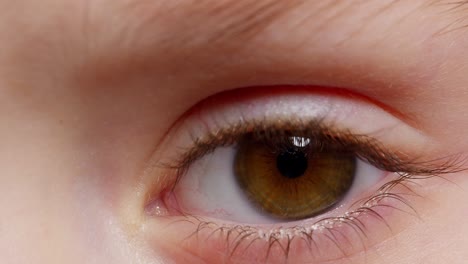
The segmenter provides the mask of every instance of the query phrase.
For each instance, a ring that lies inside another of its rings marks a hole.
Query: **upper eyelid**
[[[173,142],[174,139],[180,136],[179,132],[185,133],[189,130],[192,144],[194,138],[199,137],[206,134],[198,135],[199,131],[193,132],[189,129],[194,125],[199,127],[203,127],[204,133],[210,130],[208,124],[201,118],[206,112],[211,113],[219,110],[219,108],[226,108],[233,104],[243,103],[247,101],[263,100],[263,98],[275,97],[287,94],[293,94],[302,93],[308,95],[323,97],[328,97],[340,100],[353,101],[359,104],[370,105],[402,121],[405,125],[421,134],[421,138],[427,139],[420,126],[412,117],[374,99],[347,89],[331,87],[293,85],[277,85],[273,86],[248,87],[225,91],[208,97],[191,106],[191,108],[177,117],[175,122],[165,130],[164,136],[159,141],[151,156],[158,155],[168,142]],[[159,158],[150,157],[148,163],[150,168],[155,164],[162,164],[162,168],[173,162],[174,158],[170,163],[166,160],[162,161],[158,161]],[[240,115],[241,120],[245,119]],[[177,155],[182,154],[177,151]],[[188,125],[186,123],[193,123]]]
[[[283,129],[288,126],[292,127],[300,125],[304,128],[309,130],[314,127],[320,132],[328,131],[329,135],[345,138],[352,138],[360,146],[367,146],[371,153],[360,152],[357,148],[355,153],[363,158],[373,164],[387,170],[426,175],[436,172],[441,173],[461,168],[462,163],[458,156],[436,159],[429,161],[417,158],[419,151],[415,150],[416,158],[405,151],[399,154],[391,151],[373,137],[364,132],[356,130],[353,126],[343,126],[340,119],[330,122],[323,122],[319,118],[328,118],[320,113],[314,119],[303,119],[299,117],[295,120],[284,117],[280,123],[244,116],[239,110],[252,102],[256,105],[268,104],[273,101],[275,108],[279,107],[275,101],[288,101],[284,95],[291,96],[295,105],[307,104],[309,99],[299,103],[296,98],[304,99],[308,96],[318,100],[317,104],[327,105],[333,109],[334,104],[339,105],[336,115],[342,116],[348,111],[358,111],[352,115],[359,116],[369,111],[374,113],[383,112],[365,121],[371,124],[374,117],[384,121],[384,115],[393,116],[384,110],[370,110],[380,108],[371,102],[359,102],[355,96],[336,97],[332,94],[315,93],[301,87],[291,87],[285,94],[271,90],[251,90],[251,94],[260,93],[266,96],[243,96],[235,93],[221,94],[213,98],[209,98],[208,103],[202,102],[197,110],[190,111],[181,119],[181,123],[175,130],[189,135],[189,145],[184,145],[176,151],[176,159],[161,162],[162,167],[177,168],[182,171],[186,168],[195,160],[219,146],[231,145],[249,129],[261,130],[263,126],[270,128]],[[380,155],[394,160],[389,166],[376,162]],[[239,121],[228,121],[233,114],[243,116]],[[422,134],[418,133],[417,139],[422,140],[419,145],[428,145],[423,143],[426,139]],[[400,142],[405,140],[405,136],[401,136],[401,130],[396,130]],[[193,126],[202,127],[201,131],[192,132]],[[252,108],[244,112],[252,116]],[[404,157],[398,166],[396,164],[400,157]],[[350,108],[343,106],[358,103]],[[359,122],[359,118],[351,118],[355,122]],[[299,97],[295,97],[295,93],[300,93]],[[318,98],[326,98],[323,102]],[[286,111],[287,115],[291,115],[290,111]],[[414,136],[410,142],[414,144]],[[397,144],[391,147],[402,146]],[[400,118],[393,117],[396,121]],[[211,102],[217,102],[213,106]],[[410,161],[409,157],[414,157]],[[351,110],[356,108],[360,110]]]
[[[298,85],[276,85],[272,86],[248,87],[225,91],[208,97],[199,102],[182,117],[184,117],[190,114],[199,114],[200,109],[206,111],[212,110],[220,105],[233,100],[243,102],[247,97],[248,100],[261,99],[267,96],[275,96],[289,93],[294,94],[300,93],[307,94],[313,94],[317,96],[323,96],[355,101],[360,104],[369,104],[379,108],[402,121],[406,124],[419,131],[421,130],[421,128],[415,117],[408,113],[402,112],[398,109],[373,98],[346,88]]]
[[[180,117],[172,129],[191,123],[209,131],[211,125],[217,126],[219,121],[231,126],[239,121],[244,121],[248,119],[265,119],[263,113],[259,116],[253,112],[262,111],[268,111],[267,115],[278,117],[287,114],[288,116],[295,115],[298,122],[306,116],[313,116],[316,121],[318,116],[322,118],[332,118],[334,123],[343,121],[342,112],[351,111],[355,117],[367,112],[366,118],[375,118],[376,112],[379,120],[383,119],[379,112],[383,115],[387,115],[422,135],[427,136],[416,121],[412,117],[402,113],[395,109],[378,101],[348,90],[330,87],[300,86],[279,86],[243,88],[220,93],[209,97],[198,103]],[[301,110],[302,105],[307,105],[307,110]],[[357,133],[368,134],[365,130]],[[205,120],[207,114],[212,117]],[[314,98],[311,103],[309,97]],[[294,111],[301,111],[299,115]],[[219,120],[208,120],[210,119],[221,119]],[[236,115],[233,120],[232,115]]]

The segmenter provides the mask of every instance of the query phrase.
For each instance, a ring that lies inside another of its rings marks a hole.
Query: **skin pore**
[[[62,0],[32,1],[0,1],[0,141],[2,147],[0,153],[0,256],[3,263],[146,263],[256,263],[247,259],[226,258],[193,242],[180,242],[194,231],[193,227],[177,229],[166,223],[178,217],[169,214],[161,217],[146,214],[146,202],[157,196],[169,185],[171,174],[155,166],[155,162],[175,152],[180,133],[178,123],[192,118],[193,109],[204,100],[225,93],[234,92],[218,100],[234,107],[238,99],[256,101],[257,97],[248,97],[262,87],[262,96],[274,95],[278,85],[284,85],[281,94],[307,93],[312,99],[320,95],[362,109],[372,105],[372,113],[386,113],[415,133],[389,133],[380,140],[402,152],[428,161],[457,156],[458,161],[467,160],[468,98],[468,31],[468,2],[462,1],[428,0],[400,1],[340,1],[208,0],[204,1],[90,0],[82,1]],[[468,213],[468,171],[459,171],[417,182],[414,187],[419,196],[410,201],[418,216],[413,217],[391,212],[384,215],[393,232],[383,231],[382,225],[369,225],[372,241],[350,253],[315,261],[319,263],[465,263],[468,253],[468,228],[464,223]],[[356,114],[354,123],[364,123],[368,120]]]

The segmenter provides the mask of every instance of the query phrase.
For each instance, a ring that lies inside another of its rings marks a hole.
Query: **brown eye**
[[[356,158],[354,154],[339,147],[328,146],[316,139],[297,136],[281,136],[269,137],[257,140],[255,136],[250,134],[245,136],[239,145],[235,158],[234,169],[236,180],[247,197],[259,210],[275,218],[287,220],[294,220],[307,218],[318,214],[336,204],[348,191],[352,185],[356,169]]]

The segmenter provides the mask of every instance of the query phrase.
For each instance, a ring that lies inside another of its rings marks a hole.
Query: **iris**
[[[328,209],[341,200],[351,187],[354,179],[356,168],[356,158],[353,153],[340,147],[325,143],[319,139],[296,136],[279,135],[258,140],[254,135],[247,134],[241,141],[237,150],[234,167],[236,180],[251,203],[260,211],[275,218],[286,220],[297,220],[311,217]]]

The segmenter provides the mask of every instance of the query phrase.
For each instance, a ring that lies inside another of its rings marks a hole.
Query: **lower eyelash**
[[[281,227],[269,229],[264,229],[255,226],[243,225],[218,224],[193,215],[184,214],[185,219],[178,221],[185,221],[196,225],[195,231],[185,238],[187,240],[193,237],[201,238],[204,231],[208,231],[203,241],[198,242],[207,243],[216,236],[224,240],[226,258],[230,259],[240,256],[248,255],[249,249],[254,248],[253,252],[258,256],[263,256],[263,261],[276,260],[280,255],[283,259],[282,263],[292,257],[300,257],[295,255],[304,245],[311,257],[315,258],[324,254],[320,252],[323,248],[323,243],[335,247],[336,258],[349,258],[351,254],[345,248],[346,244],[354,249],[353,240],[358,239],[361,247],[366,248],[365,239],[369,239],[368,234],[368,217],[374,218],[380,222],[392,233],[392,229],[386,218],[386,214],[381,213],[386,209],[396,210],[420,218],[416,211],[405,196],[412,197],[421,197],[411,187],[415,180],[426,179],[434,177],[445,179],[442,175],[436,174],[423,176],[400,174],[397,179],[388,182],[381,186],[374,195],[356,202],[350,206],[350,211],[340,216],[323,218],[309,225],[299,225],[285,228]],[[302,246],[297,246],[297,242],[303,242]],[[266,252],[260,252],[256,249],[261,249]],[[401,190],[396,192],[396,188]]]

